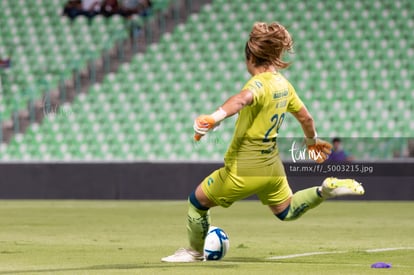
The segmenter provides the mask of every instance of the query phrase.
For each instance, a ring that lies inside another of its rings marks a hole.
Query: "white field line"
[[[286,259],[311,256],[317,255],[336,254],[344,253],[348,253],[351,251],[319,251],[317,252],[310,252],[298,254],[283,255],[279,256],[273,256],[266,259],[271,260],[275,260]],[[393,248],[383,248],[371,249],[365,250],[365,252],[372,253],[401,250],[414,250],[414,247],[395,247]]]
[[[396,247],[394,248],[384,248],[372,249],[366,250],[366,252],[371,253],[382,252],[387,251],[404,250],[414,250],[414,247]]]
[[[278,256],[273,256],[266,259],[268,259],[272,260],[279,259],[288,259],[293,258],[310,256],[319,255],[332,254],[345,253],[348,251],[328,251],[322,252],[324,251],[321,251],[317,252],[312,252],[297,254],[284,255]]]

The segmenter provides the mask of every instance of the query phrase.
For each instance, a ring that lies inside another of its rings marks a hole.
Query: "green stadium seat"
[[[21,85],[23,91],[28,90],[26,86],[32,88],[33,82],[43,86],[40,93],[34,93],[37,98],[41,97],[44,92],[56,87],[63,81],[70,79],[74,70],[79,71],[86,67],[88,61],[97,59],[103,51],[111,48],[118,39],[126,38],[127,32],[126,28],[121,29],[123,22],[117,18],[103,20],[97,16],[95,24],[90,24],[84,17],[80,17],[73,23],[66,17],[60,16],[60,12],[65,1],[54,0],[45,5],[36,1],[1,1],[1,25],[6,27],[0,29],[0,53],[2,57],[12,55],[11,49],[16,49],[13,51],[12,64],[14,77],[9,84]],[[33,93],[21,95],[21,102],[32,100]],[[112,20],[112,33],[105,31],[109,20]],[[8,116],[7,110],[15,107],[5,106],[2,117]],[[98,30],[98,22],[100,27]]]
[[[220,161],[232,135],[233,119],[222,123],[223,127],[196,144],[192,142],[192,120],[200,113],[210,112],[231,95],[240,90],[249,76],[246,72],[243,57],[243,47],[253,23],[258,20],[269,21],[277,20],[287,25],[295,41],[296,54],[287,56],[294,64],[285,72],[313,114],[320,135],[325,137],[388,137],[409,136],[414,130],[412,119],[412,81],[409,74],[414,69],[409,59],[414,53],[409,47],[412,40],[410,25],[414,24],[408,13],[413,4],[407,0],[398,1],[397,5],[387,5],[379,1],[369,4],[363,1],[300,1],[256,3],[238,0],[232,1],[216,0],[202,8],[200,13],[191,15],[187,23],[179,25],[170,33],[163,35],[158,43],[151,44],[145,53],[136,54],[130,63],[122,65],[117,72],[107,75],[102,83],[92,86],[87,94],[78,96],[71,106],[72,116],[59,115],[28,132],[21,140],[13,142],[3,150],[2,159],[32,159],[43,158],[61,160],[210,160]],[[85,68],[87,60],[95,58],[128,35],[123,18],[114,16],[109,20],[98,16],[92,23],[82,19],[71,24],[68,20],[40,14],[49,14],[54,10],[48,6],[35,12],[38,16],[28,19],[25,10],[18,11],[17,5],[0,2],[0,22],[10,27],[0,37],[0,52],[17,43],[49,43],[55,47],[21,47],[20,70],[25,77],[6,85],[4,95],[11,94],[21,86],[37,84],[36,97],[45,89],[38,80],[57,85],[59,74],[66,78],[71,74],[65,68],[78,69]],[[355,152],[356,158],[387,158],[397,145],[381,145],[381,150],[377,150],[373,144],[367,153],[362,149]],[[290,115],[280,133],[280,137],[302,137],[300,126]],[[23,105],[30,92],[24,92],[13,101],[9,99],[0,107],[5,113],[10,104]],[[154,1],[154,12],[166,10],[171,1]],[[39,33],[39,29],[44,29],[36,40],[27,39],[28,34]],[[39,74],[39,69],[50,63],[48,74]],[[17,13],[16,18],[5,20],[4,15]],[[71,47],[62,46],[64,41],[70,41]],[[54,7],[63,3],[54,0]],[[27,9],[36,7],[32,2]]]

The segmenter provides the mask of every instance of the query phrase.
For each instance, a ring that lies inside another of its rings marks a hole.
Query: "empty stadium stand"
[[[195,13],[142,52],[134,55],[131,61],[120,66],[117,71],[107,74],[102,81],[91,86],[89,90],[76,96],[73,102],[62,104],[59,108],[46,110],[43,122],[33,122],[23,134],[16,134],[9,143],[0,146],[0,161],[39,161],[220,161],[232,135],[234,118],[222,123],[221,127],[198,143],[193,142],[192,121],[198,114],[211,112],[229,96],[239,91],[249,76],[245,69],[243,46],[255,21],[278,21],[287,26],[295,41],[295,51],[287,56],[293,65],[284,71],[314,116],[320,136],[331,138],[337,136],[350,138],[351,153],[360,159],[391,159],[394,153],[404,151],[407,139],[413,135],[414,84],[412,59],[414,54],[413,18],[410,12],[414,7],[410,0],[375,1],[270,1],[214,0]],[[97,17],[90,25],[85,18],[77,20],[73,24],[56,13],[64,1],[53,0],[51,5],[41,5],[42,1],[0,1],[0,24],[8,27],[1,30],[0,55],[12,54],[13,67],[3,74],[0,110],[2,119],[12,117],[15,111],[25,109],[36,99],[43,99],[45,91],[51,90],[72,77],[72,72],[86,69],[89,61],[98,58],[120,40],[128,39],[128,32],[122,19],[114,16],[110,21]],[[300,126],[290,116],[281,130],[282,156],[288,158],[291,140],[302,136]],[[168,1],[163,5],[174,5],[174,1]]]

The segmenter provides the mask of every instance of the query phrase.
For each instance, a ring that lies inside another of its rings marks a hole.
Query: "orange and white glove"
[[[305,137],[305,142],[307,146],[309,155],[309,157],[318,163],[322,163],[328,158],[331,153],[332,145],[328,142],[321,139],[317,138],[316,134],[314,138],[309,138]]]
[[[227,113],[220,107],[218,110],[210,115],[201,115],[195,119],[193,126],[193,128],[195,132],[194,138],[197,142],[198,141],[202,138],[201,137],[207,134],[207,132],[219,125],[220,122],[227,117]]]

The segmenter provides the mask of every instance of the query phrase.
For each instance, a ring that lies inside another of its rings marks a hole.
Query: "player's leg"
[[[210,226],[210,213],[209,208],[217,205],[207,197],[202,188],[202,184],[208,185],[212,180],[214,181],[217,176],[218,171],[215,171],[200,184],[193,193],[191,193],[188,199],[187,226],[186,224],[190,248],[177,250],[173,255],[160,259],[165,262],[195,262],[204,260],[204,241]]]
[[[285,174],[284,167],[280,159],[277,159],[272,166],[268,168],[271,173],[267,183],[257,194],[264,205],[268,205],[273,213],[282,220],[294,220],[310,209],[315,207],[320,204],[323,200],[321,196],[318,193],[317,187],[314,187],[299,191],[292,195],[292,191],[289,185]]]
[[[202,189],[200,184],[196,189],[189,197],[189,204],[187,216],[187,232],[190,245],[191,249],[203,255],[204,241],[209,229],[210,225],[210,213],[209,209],[216,205],[207,198]]]
[[[317,206],[326,199],[346,195],[364,195],[364,190],[361,184],[354,180],[348,179],[326,178],[320,187],[314,187],[298,191],[292,197],[287,199],[281,203],[269,205],[272,212],[280,219],[284,221],[289,221],[294,220],[300,217],[309,210]],[[281,184],[284,185],[288,183],[286,182]]]
[[[319,195],[317,186],[316,187],[308,188],[297,192],[292,196],[283,202],[279,204],[273,205],[269,205],[271,210],[280,220],[287,221],[295,220],[301,216],[306,212],[322,203],[324,199]]]
[[[228,207],[235,201],[241,198],[237,195],[242,193],[235,191],[234,186],[242,184],[236,184],[238,178],[233,175],[229,174],[225,168],[222,168],[215,171],[203,180],[193,193],[189,197],[189,206],[187,224],[187,231],[191,249],[199,253],[203,253],[204,243],[210,224],[209,208],[219,205],[223,207]]]

